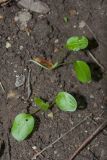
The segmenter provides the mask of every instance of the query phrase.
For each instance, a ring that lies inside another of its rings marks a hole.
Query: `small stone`
[[[53,119],[53,113],[51,111],[48,115],[49,118]]]
[[[37,1],[33,0],[28,0],[30,1],[26,0],[22,0],[18,1],[18,4],[29,10],[39,13],[45,14],[49,12],[50,10],[50,9],[46,3],[38,0]]]
[[[79,119],[81,116],[81,114],[78,114]]]
[[[24,50],[22,49],[25,47],[21,46],[19,48],[20,50]]]
[[[73,28],[76,28],[78,26],[74,25]]]
[[[37,150],[37,147],[35,146],[32,147],[33,150]]]
[[[20,27],[20,30],[26,30],[28,21],[32,18],[32,15],[27,11],[19,11],[15,16],[14,21],[19,23]]]
[[[59,41],[58,39],[55,39],[54,43],[55,42],[56,45]]]
[[[55,149],[54,154],[57,154],[59,152],[56,150]]]
[[[90,98],[93,99],[94,99],[94,97],[91,93]]]
[[[8,48],[6,49],[11,48],[11,44],[7,41],[6,44],[6,48]]]
[[[21,76],[17,75],[16,78],[15,86],[18,87],[22,86],[25,82],[25,76],[23,75],[19,75]]]
[[[79,28],[84,28],[86,24],[85,21],[82,20],[79,24]]]
[[[101,105],[101,109],[104,109],[104,106]]]

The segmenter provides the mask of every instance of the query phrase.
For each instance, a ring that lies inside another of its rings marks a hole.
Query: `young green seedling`
[[[80,60],[76,61],[75,61],[73,65],[74,70],[76,74],[78,80],[83,83],[90,83],[92,79],[91,78],[91,72],[90,68],[86,62],[82,61],[78,61]]]
[[[48,110],[50,106],[48,102],[45,102],[41,99],[37,97],[34,97],[34,104],[40,108],[40,110],[47,111]]]
[[[65,23],[67,23],[69,19],[68,18],[67,16],[63,16],[65,17],[63,18]]]
[[[66,92],[59,92],[56,97],[55,100],[56,105],[57,105],[60,110],[65,111],[74,112],[77,108],[77,102],[75,98],[70,94]]]
[[[86,48],[87,48],[88,44],[88,40],[85,36],[79,37],[81,36],[72,36],[74,37],[70,37],[67,41],[65,47],[70,51],[77,51],[82,50]]]
[[[34,127],[35,121],[32,115],[24,113],[21,113],[17,115],[14,121],[11,129],[11,133],[14,138],[18,141],[22,141],[28,137],[31,133],[32,132]]]

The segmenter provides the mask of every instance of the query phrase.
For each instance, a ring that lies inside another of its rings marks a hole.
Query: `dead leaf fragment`
[[[50,70],[55,68],[55,66],[56,68],[58,64],[57,61],[54,65],[51,60],[48,60],[42,57],[35,57],[31,60],[29,61],[33,62],[46,69],[49,69]]]

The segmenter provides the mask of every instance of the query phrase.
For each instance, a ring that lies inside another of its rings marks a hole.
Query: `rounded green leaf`
[[[18,141],[22,141],[28,137],[32,131],[34,127],[34,122],[35,124],[34,119],[32,116],[33,115],[22,113],[20,114],[18,114],[15,119],[12,126],[11,131],[12,136]]]
[[[72,36],[74,37],[70,37],[67,41],[66,44],[66,48],[71,51],[78,51],[84,49],[88,46],[88,39],[84,36],[81,37],[77,36]]]
[[[92,79],[91,78],[91,71],[87,63],[83,61],[76,61],[76,63],[75,61],[73,65],[74,69],[74,70],[76,74],[78,80],[83,83],[90,83]]]
[[[45,102],[41,99],[37,97],[34,97],[34,103],[39,107],[40,107],[41,110],[46,111],[49,109],[49,103]]]
[[[70,94],[66,92],[59,92],[56,97],[55,101],[57,105],[62,111],[66,111],[73,112],[76,110],[77,106],[77,102],[74,97]]]

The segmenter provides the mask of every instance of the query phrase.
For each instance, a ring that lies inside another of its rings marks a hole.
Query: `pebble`
[[[79,28],[84,28],[86,24],[85,21],[82,20],[79,24]]]
[[[16,79],[15,86],[18,87],[22,86],[25,82],[25,76],[21,74],[22,75],[16,75]]]
[[[21,46],[19,48],[20,50],[24,50],[22,49],[25,47]]]
[[[48,115],[49,118],[53,119],[53,113],[51,111]]]
[[[8,48],[6,49],[11,48],[11,44],[7,41],[6,44],[6,48]]]
[[[19,23],[20,29],[21,30],[25,30],[27,28],[27,24],[28,22],[32,17],[32,16],[28,11],[22,10],[23,11],[19,11],[16,15],[15,14],[14,21]]]
[[[90,98],[93,99],[94,99],[94,97],[91,93]]]
[[[25,8],[38,13],[45,14],[49,12],[50,10],[50,9],[46,3],[38,0],[37,1],[33,0],[28,0],[30,1],[26,0],[19,0],[18,3],[20,5]]]

